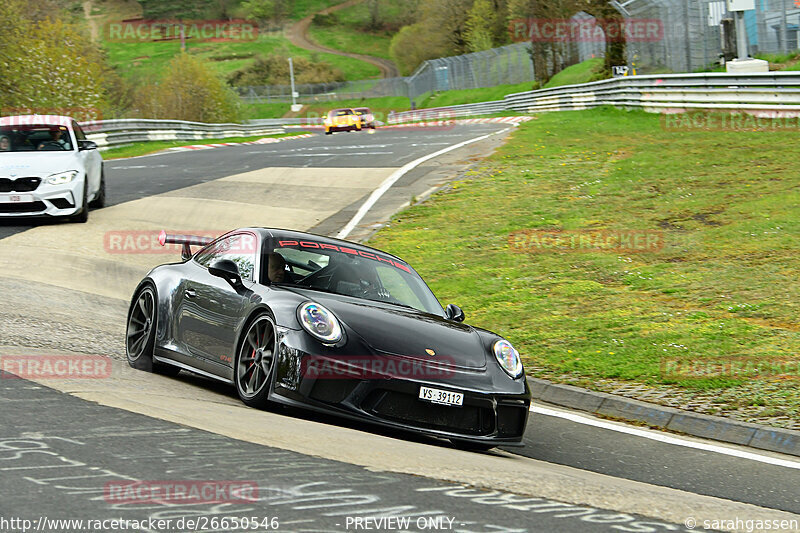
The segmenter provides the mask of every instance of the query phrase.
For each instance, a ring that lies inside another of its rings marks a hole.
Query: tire
[[[454,447],[461,450],[477,452],[485,452],[491,450],[497,446],[493,444],[483,443],[477,443],[469,441],[464,441],[456,439],[450,439],[450,440]]]
[[[156,291],[152,284],[147,283],[137,292],[128,314],[126,333],[126,357],[131,367],[140,370],[170,376],[176,376],[181,369],[175,366],[156,363],[153,359],[153,354],[157,321],[157,300]]]
[[[263,408],[268,404],[268,398],[275,366],[275,355],[277,344],[276,326],[273,317],[267,313],[261,313],[249,321],[239,342],[234,364],[234,380],[237,392],[242,402],[250,407]]]
[[[98,194],[96,198],[89,203],[89,206],[93,208],[101,208],[105,207],[106,199],[106,185],[104,173],[104,169],[101,168],[101,173],[100,184]]]
[[[87,197],[88,193],[88,182],[86,182],[84,186],[82,205],[82,209],[77,213],[73,215],[69,216],[69,221],[77,223],[85,223],[88,221],[89,211],[89,206]]]
[[[333,132],[328,130],[326,130],[325,133],[325,135],[332,135]]]

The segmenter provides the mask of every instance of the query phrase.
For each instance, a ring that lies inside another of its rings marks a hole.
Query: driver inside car
[[[283,256],[277,253],[268,254],[268,277],[270,282],[275,283],[293,283],[291,273],[286,270],[286,261]]]
[[[64,130],[60,129],[51,129],[50,132],[51,139],[43,141],[38,145],[38,150],[65,150],[68,143],[62,137]]]

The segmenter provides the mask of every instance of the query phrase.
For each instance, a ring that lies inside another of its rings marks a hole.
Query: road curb
[[[573,386],[553,383],[542,379],[527,377],[533,399],[543,403],[574,409],[602,416],[633,422],[643,423],[649,426],[678,432],[693,436],[774,452],[786,454],[800,457],[800,431],[778,428],[733,420],[727,418],[691,412]]]

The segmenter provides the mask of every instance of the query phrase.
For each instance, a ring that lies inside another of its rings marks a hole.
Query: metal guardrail
[[[277,134],[285,132],[283,125],[289,119],[279,119],[280,123],[226,124],[212,124],[173,120],[131,119],[118,119],[80,123],[82,127],[86,130],[87,138],[95,142],[102,149],[137,142],[175,140],[193,140],[216,139]]]
[[[513,112],[526,113],[587,109],[607,105],[650,112],[677,112],[694,109],[747,111],[752,113],[759,112],[785,117],[800,117],[800,71],[744,74],[710,73],[630,76],[574,85],[510,94],[502,100],[401,112],[389,115],[387,123],[394,124]],[[136,142],[158,140],[194,140],[275,134],[284,132],[286,127],[306,125],[321,125],[323,118],[298,118],[262,119],[243,124],[209,124],[194,122],[167,120],[125,119],[83,123],[89,139],[95,141],[101,148]]]
[[[638,108],[651,112],[677,111],[691,109],[758,111],[779,112],[783,114],[800,114],[800,72],[771,72],[746,74],[709,73],[633,76],[507,95],[504,99],[506,110],[527,113],[550,111],[586,109],[606,105],[610,105],[632,109]]]
[[[484,115],[507,112],[507,107],[503,100],[494,101],[434,108],[423,109],[394,113],[387,118],[388,124],[394,124],[411,122],[423,120],[438,120],[450,118]]]

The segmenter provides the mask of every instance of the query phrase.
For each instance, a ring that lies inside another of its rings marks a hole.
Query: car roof
[[[16,115],[14,116],[10,116],[0,117],[0,126],[34,125],[44,125],[65,126],[70,127],[73,120],[71,117],[56,115]]]
[[[376,252],[407,265],[409,264],[403,259],[388,253],[382,250],[359,244],[353,242],[301,231],[275,228],[252,227],[254,228],[242,228],[234,231],[253,231],[261,233],[262,237],[272,237],[277,236],[284,237],[295,240],[312,240],[318,243],[349,247],[358,250]]]

